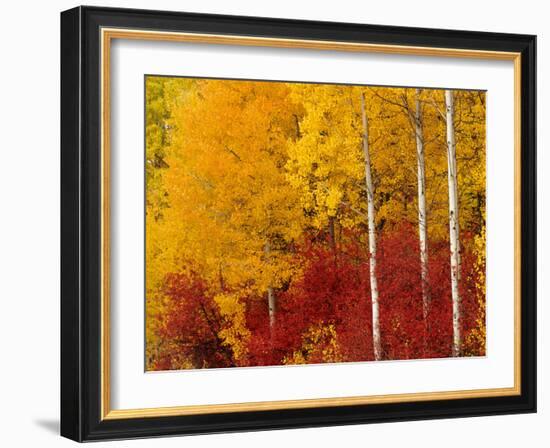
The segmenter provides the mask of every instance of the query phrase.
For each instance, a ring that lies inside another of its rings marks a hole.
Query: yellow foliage
[[[250,333],[246,326],[245,313],[245,307],[236,294],[220,293],[213,298],[219,307],[221,315],[227,319],[231,324],[229,328],[225,328],[221,330],[219,335],[225,344],[231,347],[235,361],[239,363],[246,355],[246,343]]]
[[[334,324],[325,325],[320,323],[309,328],[303,336],[301,349],[296,351],[290,356],[284,359],[282,364],[292,364],[325,363],[332,363],[341,362],[343,358],[338,347],[337,334]]]
[[[486,353],[486,243],[486,230],[484,225],[480,234],[475,236],[474,241],[476,260],[475,265],[477,297],[476,297],[481,311],[475,323],[475,328],[469,332],[464,343],[464,351],[466,356],[472,353]]]
[[[146,314],[147,360],[151,359],[164,349],[157,333],[162,327],[166,304],[162,286],[168,273],[198,273],[208,284],[222,315],[232,323],[218,335],[232,349],[237,361],[245,358],[245,345],[249,334],[244,317],[243,296],[263,297],[268,288],[282,288],[300,277],[307,260],[297,264],[293,247],[301,242],[305,229],[327,230],[328,225],[365,231],[367,210],[362,146],[361,95],[365,96],[369,121],[369,139],[375,195],[376,225],[379,230],[417,220],[417,184],[415,140],[410,114],[414,106],[415,89],[335,85],[172,78],[148,76],[146,80]],[[460,218],[460,226],[478,235],[475,240],[480,276],[485,264],[485,93],[456,91],[456,129]],[[448,234],[448,204],[445,123],[437,109],[443,110],[443,92],[438,90],[421,90],[425,150],[428,240],[445,240]],[[340,358],[334,326],[320,324],[305,333],[302,350],[296,352],[288,362],[299,363],[312,357],[334,362]],[[479,332],[469,336],[479,341],[485,338],[485,322],[479,322]],[[480,289],[479,302],[484,303],[484,290]],[[318,354],[317,343],[327,351]]]

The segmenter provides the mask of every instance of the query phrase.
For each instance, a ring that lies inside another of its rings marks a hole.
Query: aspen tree
[[[268,284],[267,290],[267,294],[268,308],[270,329],[272,330],[275,323],[276,303],[276,298],[274,290],[272,286]],[[264,246],[265,263],[269,263],[270,255],[270,243],[266,242]]]
[[[447,145],[448,177],[449,203],[449,227],[451,276],[451,283],[453,318],[453,332],[452,355],[454,357],[460,356],[462,343],[461,338],[461,301],[459,285],[460,277],[460,245],[459,234],[457,172],[456,149],[454,122],[454,104],[453,91],[449,90],[445,90]]]
[[[368,119],[366,114],[365,105],[365,97],[363,93],[361,96],[361,107],[363,131],[363,140],[362,138],[365,172],[365,178],[367,194],[368,220],[369,248],[370,285],[371,289],[372,315],[372,326],[373,344],[375,360],[381,360],[382,356],[379,315],[379,301],[377,280],[376,273],[376,234],[375,219],[374,192],[371,169],[371,163],[369,149]]]
[[[423,317],[426,323],[428,318],[429,306],[428,263],[427,217],[426,200],[426,179],[425,160],[422,111],[420,98],[421,90],[416,88],[415,95],[415,114],[414,118],[417,160],[418,203],[418,219],[419,237],[420,253],[421,273],[422,289]]]

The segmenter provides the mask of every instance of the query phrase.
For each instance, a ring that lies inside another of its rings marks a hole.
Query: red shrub
[[[296,250],[297,260],[307,260],[303,275],[283,290],[276,291],[277,304],[275,325],[270,329],[266,297],[250,297],[245,300],[247,326],[250,333],[244,365],[278,365],[294,354],[303,352],[304,337],[310,328],[332,325],[335,331],[340,361],[364,361],[373,360],[370,283],[368,249],[355,234],[346,234],[335,251],[330,245],[318,239]],[[397,230],[380,235],[378,242],[377,269],[380,315],[380,327],[384,359],[411,359],[447,357],[451,355],[452,333],[452,307],[448,242],[431,242],[429,248],[429,280],[430,310],[427,323],[423,319],[418,237],[416,227],[406,225]],[[157,361],[156,369],[178,368],[182,355],[194,368],[235,366],[232,350],[219,339],[219,331],[229,324],[221,317],[216,303],[208,294],[205,283],[199,278],[173,274],[166,277],[165,293],[170,299],[169,310],[162,335],[169,343],[169,347]],[[462,320],[463,339],[476,327],[481,311],[477,298],[474,256],[463,249],[461,274]],[[469,354],[484,355],[482,347],[470,347]],[[309,362],[323,362],[319,354],[305,360]],[[470,247],[468,235],[463,235],[464,247]],[[321,344],[329,344],[325,339]]]
[[[161,336],[169,342],[156,366],[157,370],[174,369],[180,369],[183,361],[190,362],[194,368],[223,367],[234,366],[233,354],[230,348],[223,343],[219,336],[220,330],[229,324],[221,317],[217,304],[208,293],[204,281],[193,275],[189,277],[182,274],[171,274],[166,277],[164,291],[169,300],[169,307]]]

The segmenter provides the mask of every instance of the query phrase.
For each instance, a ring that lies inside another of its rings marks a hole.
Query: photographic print
[[[485,301],[486,97],[485,91],[174,77],[147,75],[145,79],[145,212],[146,370],[151,371],[486,356]]]
[[[536,36],[499,33],[79,6],[61,13],[61,355],[60,432],[67,439],[85,441],[280,429],[536,412],[537,383],[536,101]]]

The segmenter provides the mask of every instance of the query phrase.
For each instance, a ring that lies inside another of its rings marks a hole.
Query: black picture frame
[[[536,75],[536,36],[526,35],[321,22],[92,7],[78,7],[61,13],[61,435],[77,441],[81,441],[291,428],[536,412]],[[179,32],[380,44],[521,53],[521,312],[521,395],[510,396],[342,406],[193,415],[102,420],[101,415],[101,200],[100,43],[101,27],[139,29]]]

